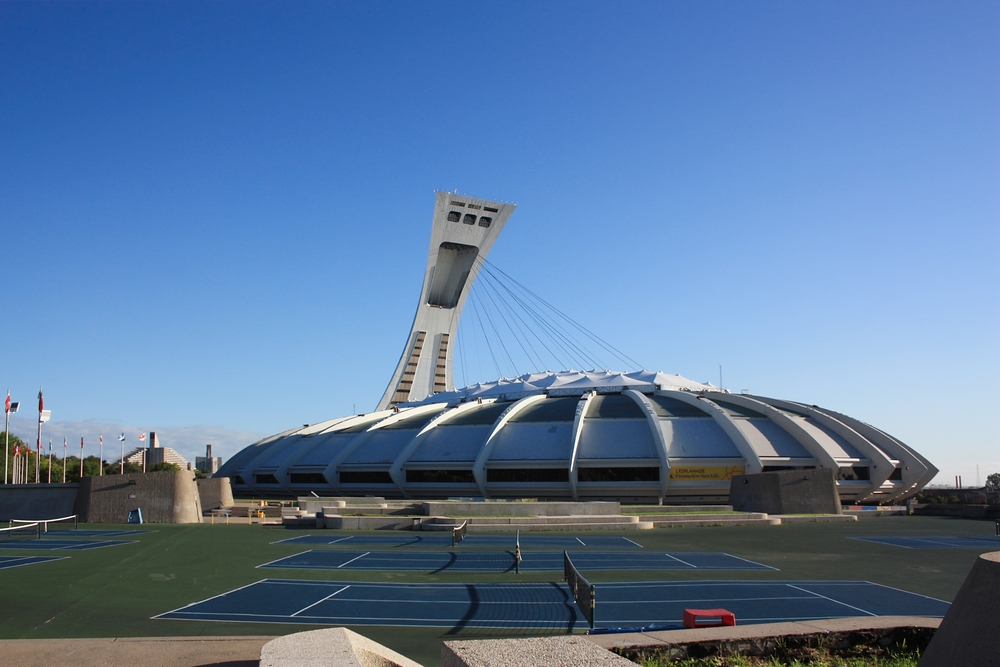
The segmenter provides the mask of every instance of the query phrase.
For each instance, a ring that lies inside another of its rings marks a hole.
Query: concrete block
[[[76,508],[81,521],[104,523],[124,523],[130,510],[140,508],[145,521],[155,523],[201,523],[202,511],[198,490],[193,473],[186,471],[164,471],[160,472],[91,477],[81,479]]]
[[[0,485],[0,520],[5,521],[12,519],[35,519],[58,518],[74,514],[79,485],[74,484],[48,484]]]
[[[259,667],[422,667],[418,663],[346,628],[330,628],[290,634],[270,641],[261,648]]]
[[[209,478],[197,479],[197,486],[202,509],[206,511],[226,507],[233,507],[234,501],[229,477],[213,477]]]
[[[442,643],[442,667],[534,667],[540,665],[548,667],[636,667],[634,663],[589,641],[583,635],[568,636],[489,640],[451,641]]]
[[[976,561],[943,620],[939,629],[919,662],[919,667],[946,667],[955,665],[1000,666],[1000,551],[982,554]]]
[[[812,469],[761,473],[734,476],[731,483],[729,503],[735,511],[762,512],[772,515],[799,514],[842,514],[842,508],[836,485],[836,471],[832,469]]]

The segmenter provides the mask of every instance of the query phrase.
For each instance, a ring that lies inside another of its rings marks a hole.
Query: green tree
[[[163,462],[152,466],[148,469],[149,472],[172,471],[177,471],[182,469],[176,464],[167,462]]]
[[[1000,491],[1000,472],[989,475],[986,479],[986,488],[991,491]]]

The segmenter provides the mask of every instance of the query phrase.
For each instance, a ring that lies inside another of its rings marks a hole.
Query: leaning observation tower
[[[452,497],[590,499],[676,503],[726,503],[733,474],[821,468],[835,469],[840,497],[848,502],[889,502],[915,493],[932,479],[938,470],[922,456],[886,432],[841,413],[804,402],[734,393],[676,375],[647,371],[576,370],[533,372],[455,389],[454,356],[461,315],[479,273],[492,274],[485,258],[513,211],[515,205],[438,192],[436,198],[428,259],[416,312],[396,368],[375,411],[328,420],[270,436],[242,449],[215,474],[230,477],[236,495],[283,497],[313,493],[320,495],[438,498]]]

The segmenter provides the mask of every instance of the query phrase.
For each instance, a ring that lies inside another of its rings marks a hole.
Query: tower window
[[[472,225],[476,223],[477,216],[473,214],[465,214],[463,219],[463,223],[467,225]]]
[[[447,220],[450,222],[459,222],[461,217],[461,213],[457,211],[451,211],[448,213]]]
[[[464,207],[467,205],[463,202],[461,202],[452,200],[451,202],[450,200],[450,204],[456,206]]]
[[[492,218],[487,216],[483,216],[479,218],[479,226],[486,228],[490,227],[492,222]]]
[[[490,212],[497,213],[498,211],[498,209],[486,206],[484,206],[484,210]]]

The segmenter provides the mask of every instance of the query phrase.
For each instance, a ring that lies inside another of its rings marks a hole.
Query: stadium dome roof
[[[800,402],[728,392],[713,385],[659,372],[567,371],[530,373],[455,389],[452,380],[453,348],[462,309],[478,271],[485,267],[485,256],[515,206],[438,192],[427,269],[414,323],[390,383],[374,413],[347,416],[285,431],[248,446],[225,463],[215,475],[231,477],[235,494],[277,497],[293,495],[376,495],[386,497],[514,497],[635,500],[647,502],[726,502],[732,475],[773,470],[821,468],[835,470],[841,497],[847,501],[891,501],[915,493],[935,476],[937,469],[905,444],[876,428],[841,413]],[[577,350],[576,341],[566,341],[565,350]]]

